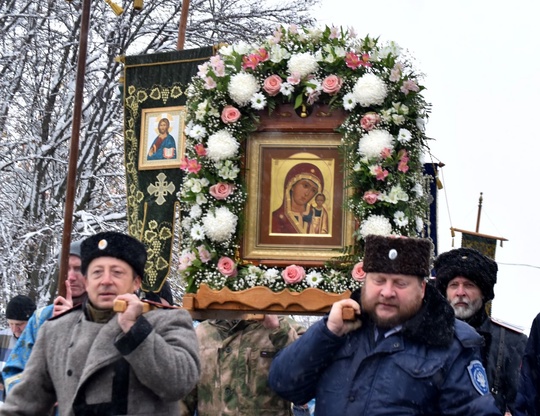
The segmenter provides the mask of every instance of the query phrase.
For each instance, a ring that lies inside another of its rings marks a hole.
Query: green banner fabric
[[[173,241],[175,233],[175,215],[179,203],[177,197],[183,174],[179,166],[184,153],[185,140],[183,140],[186,92],[192,76],[196,74],[200,65],[209,59],[214,53],[213,46],[195,49],[125,57],[123,93],[124,91],[124,136],[128,218],[129,234],[143,242],[149,251],[142,288],[146,291],[158,292],[169,275],[171,265]]]
[[[462,232],[462,247],[472,248],[477,250],[486,256],[495,259],[495,254],[496,250],[497,240],[492,238]]]

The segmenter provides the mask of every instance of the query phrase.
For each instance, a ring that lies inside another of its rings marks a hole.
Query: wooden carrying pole
[[[182,2],[180,22],[179,26],[177,46],[177,50],[183,50],[185,43],[185,35],[187,27],[187,17],[188,19],[190,0],[183,0]]]
[[[69,257],[69,249],[71,242],[71,235],[73,219],[73,211],[76,186],[77,163],[78,157],[83,95],[87,53],[88,34],[89,30],[91,5],[91,0],[83,0],[80,35],[74,103],[71,139],[66,189],[67,187],[64,216],[64,223],[60,263],[60,267],[58,279],[58,294],[64,297],[66,293],[65,282],[67,276]]]

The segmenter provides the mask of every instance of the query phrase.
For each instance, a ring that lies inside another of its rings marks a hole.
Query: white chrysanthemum
[[[191,227],[190,235],[193,240],[200,241],[204,239],[205,235],[203,227],[199,224],[194,224],[192,228]]]
[[[424,191],[423,187],[420,183],[416,183],[412,189],[413,193],[414,191],[416,195],[419,199],[420,198],[424,195]]]
[[[229,239],[233,234],[235,232],[238,219],[236,215],[231,212],[227,207],[219,207],[213,212],[208,212],[202,219],[202,223],[204,231],[207,237],[216,242],[223,242]]]
[[[307,283],[310,287],[316,287],[320,284],[319,283],[323,281],[323,278],[320,272],[312,271],[307,274],[305,279]]]
[[[202,214],[202,209],[200,205],[198,204],[196,204],[192,206],[189,213],[189,217],[193,219],[195,219],[199,218]]]
[[[248,104],[255,93],[259,91],[260,88],[255,77],[249,73],[240,72],[231,77],[230,82],[228,86],[228,92],[232,100],[240,106],[244,106]]]
[[[412,137],[412,136],[411,132],[407,129],[403,129],[403,128],[399,130],[397,140],[402,143],[406,143],[410,141]]]
[[[394,214],[394,221],[397,226],[402,227],[407,226],[408,224],[408,219],[403,211],[396,211]]]
[[[228,159],[236,156],[239,149],[239,144],[237,140],[226,130],[220,130],[209,137],[207,144],[207,157],[215,162],[222,160]]]
[[[311,54],[306,52],[307,53],[303,53],[292,55],[288,62],[288,69],[291,74],[296,74],[302,78],[306,76],[315,72],[318,68],[318,64],[315,57]]]
[[[360,155],[368,159],[380,157],[382,150],[386,148],[393,150],[394,147],[393,142],[394,138],[389,132],[385,130],[378,130],[373,130],[362,136],[359,142],[358,151]]]
[[[367,107],[373,105],[382,105],[387,95],[387,87],[383,80],[374,74],[368,73],[358,79],[353,89],[353,95],[356,101],[363,107]]]
[[[392,231],[392,227],[390,221],[385,217],[381,215],[370,215],[367,219],[363,221],[360,227],[360,235],[364,238],[369,235],[376,235],[387,236],[391,235]]]

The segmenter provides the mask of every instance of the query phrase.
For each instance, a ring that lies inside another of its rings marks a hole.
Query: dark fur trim
[[[435,261],[434,266],[437,287],[445,297],[448,284],[451,280],[458,276],[464,277],[470,280],[478,286],[482,292],[484,302],[488,301],[494,298],[494,285],[496,284],[498,267],[495,261],[476,250],[471,248],[459,248],[440,254]]]
[[[365,240],[365,251],[363,261],[363,270],[366,272],[413,275],[421,277],[427,277],[430,273],[430,267],[433,250],[433,245],[429,239],[413,238],[387,237],[372,235],[368,235]]]
[[[428,282],[422,306],[417,314],[403,325],[402,333],[405,338],[417,343],[424,344],[435,347],[445,347],[450,345],[453,339],[454,333],[454,323],[455,317],[453,309],[444,297]],[[352,293],[351,298],[360,303],[360,288]],[[360,315],[364,318],[365,315]]]

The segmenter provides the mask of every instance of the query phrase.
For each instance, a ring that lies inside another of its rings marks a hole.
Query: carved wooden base
[[[218,317],[225,319],[241,319],[247,314],[319,315],[323,315],[328,312],[334,302],[350,297],[351,292],[347,291],[341,294],[330,293],[314,288],[309,288],[299,292],[292,292],[286,289],[280,292],[274,292],[266,287],[257,287],[241,291],[232,291],[227,288],[217,291],[211,289],[203,283],[196,294],[188,293],[184,295],[183,308],[187,309],[195,319],[208,319]]]

